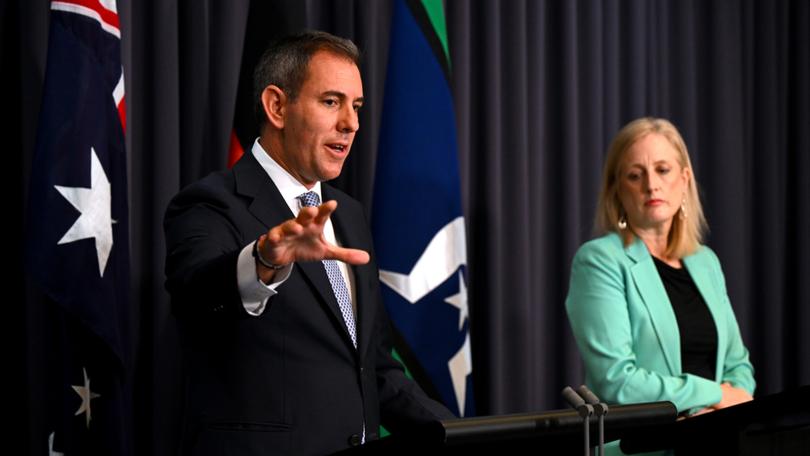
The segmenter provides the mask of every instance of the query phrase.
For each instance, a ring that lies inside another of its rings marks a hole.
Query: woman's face
[[[626,152],[620,166],[618,185],[618,195],[624,209],[628,224],[636,230],[654,230],[668,233],[673,219],[682,204],[690,175],[688,168],[684,168],[679,164],[677,149],[663,136],[653,132],[636,141]]]

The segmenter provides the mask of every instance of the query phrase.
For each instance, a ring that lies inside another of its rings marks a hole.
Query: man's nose
[[[344,133],[351,133],[356,132],[359,128],[359,118],[358,113],[352,105],[347,105],[341,109],[341,111],[338,123],[338,130]]]

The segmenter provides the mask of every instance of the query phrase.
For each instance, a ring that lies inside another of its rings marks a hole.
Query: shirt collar
[[[300,201],[296,198],[300,195],[309,191],[317,193],[321,201],[323,201],[320,182],[316,182],[312,188],[308,189],[290,174],[269,155],[260,144],[257,138],[254,142],[252,149],[252,154],[271,179],[279,191],[292,212],[297,215],[300,209]]]

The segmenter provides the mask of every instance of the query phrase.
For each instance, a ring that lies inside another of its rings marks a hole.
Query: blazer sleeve
[[[621,249],[592,241],[582,246],[573,260],[569,292],[566,303],[568,318],[585,365],[588,381],[596,393],[609,403],[630,403],[660,401],[672,401],[679,412],[716,403],[721,399],[720,385],[713,381],[689,374],[673,375],[641,366],[637,363],[636,344],[631,323],[626,286],[632,286],[632,280],[628,278],[629,268],[620,264],[625,254]]]
[[[235,315],[247,315],[241,303],[236,274],[236,265],[241,246],[242,237],[238,228],[229,215],[230,209],[227,200],[216,188],[209,185],[195,184],[180,193],[171,201],[164,219],[164,228],[167,246],[166,269],[166,287],[172,298],[173,312],[179,317],[201,317],[230,314]]]
[[[719,260],[714,252],[707,247],[703,247],[710,254],[711,269],[715,275],[714,283],[718,284],[718,291],[722,299],[724,323],[727,333],[728,341],[725,352],[721,354],[723,363],[721,383],[727,382],[744,389],[753,395],[756,385],[753,366],[749,359],[749,353],[744,344],[735,315],[728,296],[723,272]]]

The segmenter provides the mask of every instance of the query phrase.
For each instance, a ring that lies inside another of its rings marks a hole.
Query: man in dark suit
[[[454,417],[444,406],[428,398],[391,356],[390,324],[381,299],[370,234],[361,204],[323,182],[338,177],[358,129],[358,111],[363,101],[357,49],[352,42],[319,32],[312,32],[278,41],[263,56],[253,77],[261,135],[252,148],[230,171],[215,173],[181,191],[171,202],[164,221],[167,243],[167,286],[180,327],[187,363],[187,392],[182,445],[184,455],[325,454],[377,438],[380,422],[395,433],[415,424]]]

